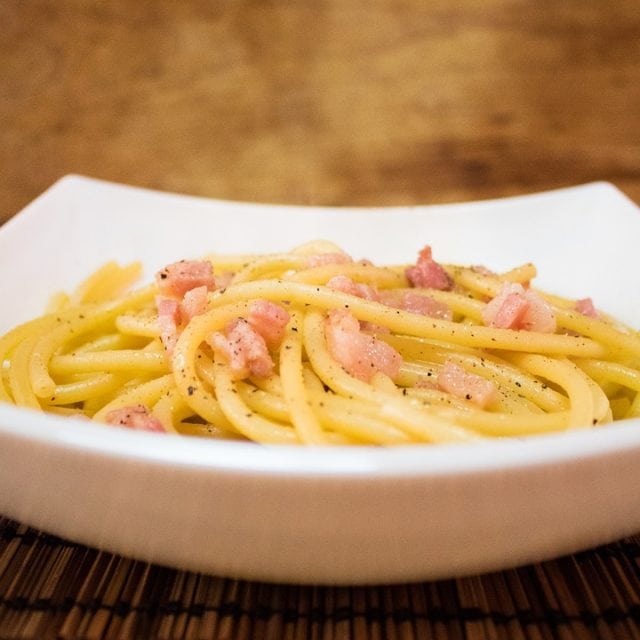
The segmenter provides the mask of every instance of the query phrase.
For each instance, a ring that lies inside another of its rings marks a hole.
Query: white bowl
[[[453,446],[415,446],[403,448],[301,448],[258,445],[149,434],[73,421],[0,404],[0,513],[86,545],[175,567],[249,579],[306,583],[362,584],[440,578],[505,568],[586,548],[640,531],[640,420],[632,420],[594,430]],[[538,286],[572,297],[592,296],[599,307],[636,326],[640,325],[640,270],[632,266],[640,237],[639,209],[611,185],[600,183],[524,197],[459,205],[370,209],[327,209],[231,203],[154,192],[72,176],[63,179],[0,229],[0,333],[41,312],[51,292],[71,287],[107,259],[143,260],[148,276],[168,262],[205,253],[285,250],[310,239],[325,238],[336,241],[355,256],[383,262],[410,261],[425,243],[433,245],[437,259],[504,269],[532,259],[539,266]]]

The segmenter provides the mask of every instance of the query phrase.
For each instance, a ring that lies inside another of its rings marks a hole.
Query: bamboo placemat
[[[506,571],[461,579],[377,587],[308,587],[247,582],[169,569],[109,554],[39,532],[0,516],[0,639],[135,639],[139,638],[178,639],[315,639],[319,640],[364,639],[422,640],[430,638],[483,639],[509,639],[640,638],[640,535],[558,560]]]

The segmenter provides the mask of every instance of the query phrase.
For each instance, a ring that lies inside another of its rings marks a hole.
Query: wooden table
[[[197,0],[181,2],[166,0],[1,0],[0,13],[0,223],[10,217],[62,175],[76,173],[160,189],[228,199],[327,205],[375,205],[447,202],[530,192],[607,179],[640,203],[640,11],[638,0],[539,2],[523,0],[382,0],[374,4],[347,0]],[[0,638],[359,638],[640,638],[640,543],[637,537],[553,562],[467,579],[388,587],[342,589],[263,585],[175,571],[120,558],[42,534],[0,516]]]
[[[0,10],[0,221],[8,218],[59,177],[72,172],[149,187],[230,199],[324,205],[429,203],[503,196],[599,180],[611,181],[640,202],[640,11],[636,0],[544,3],[522,0],[385,0],[375,3],[340,0],[274,2],[242,0],[153,1],[2,0]]]

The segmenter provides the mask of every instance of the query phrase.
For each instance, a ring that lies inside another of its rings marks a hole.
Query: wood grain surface
[[[430,203],[501,196],[608,179],[640,202],[640,9],[637,0],[458,0],[382,0],[370,3],[353,0],[136,0],[1,0],[0,11],[0,221],[7,219],[63,174],[77,173],[154,188],[231,199],[325,205]]]

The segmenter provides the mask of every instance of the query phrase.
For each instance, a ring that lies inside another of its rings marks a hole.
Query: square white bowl
[[[454,446],[417,446],[390,449],[273,447],[131,432],[0,405],[0,513],[70,539],[125,555],[182,568],[253,579],[307,583],[363,584],[449,577],[536,561],[606,542],[640,530],[640,503],[635,492],[640,483],[640,420],[631,420],[593,430]],[[639,209],[611,185],[600,183],[529,196],[457,205],[386,208],[318,208],[234,203],[161,193],[72,176],[63,179],[0,229],[0,333],[41,313],[51,293],[72,287],[106,260],[143,260],[148,278],[165,263],[206,253],[279,251],[318,237],[333,240],[356,257],[369,257],[378,262],[410,262],[425,243],[432,244],[438,260],[506,269],[531,260],[538,266],[537,286],[562,295],[593,298],[597,306],[634,326],[640,326],[640,271],[632,266],[640,233]]]

